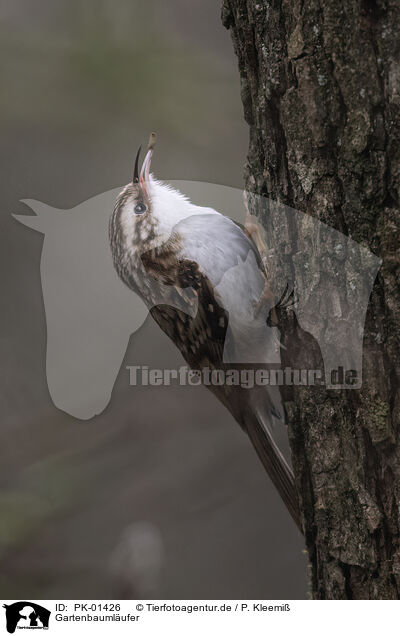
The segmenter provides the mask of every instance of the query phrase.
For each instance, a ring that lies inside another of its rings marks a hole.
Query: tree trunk
[[[291,450],[310,564],[311,587],[314,599],[399,599],[400,581],[400,461],[397,441],[400,403],[399,394],[399,269],[400,87],[400,3],[395,0],[308,0],[224,0],[222,12],[223,24],[230,30],[238,59],[245,119],[250,126],[250,145],[245,173],[246,189],[283,203],[315,217],[369,249],[383,260],[369,300],[364,335],[362,388],[353,390],[334,390],[297,387],[287,404]],[[284,232],[272,237],[282,250],[303,251],[305,238],[295,235],[289,223]],[[346,299],[340,299],[344,313]]]

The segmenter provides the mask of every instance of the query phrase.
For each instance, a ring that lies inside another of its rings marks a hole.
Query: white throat
[[[176,225],[181,221],[193,215],[220,214],[212,208],[198,206],[191,203],[187,197],[171,186],[155,179],[150,175],[150,181],[149,192],[152,205],[152,216],[156,224],[157,243],[161,244],[169,239],[174,230]]]

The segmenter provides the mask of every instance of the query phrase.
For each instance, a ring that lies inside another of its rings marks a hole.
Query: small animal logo
[[[51,612],[47,609],[37,604],[30,601],[20,601],[9,605],[5,604],[2,606],[5,608],[6,618],[6,626],[8,633],[13,634],[16,629],[48,629],[49,625],[49,620]]]

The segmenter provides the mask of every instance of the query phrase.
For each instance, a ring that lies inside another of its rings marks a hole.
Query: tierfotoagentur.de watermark
[[[200,370],[195,370],[183,365],[176,369],[159,369],[138,365],[126,365],[129,375],[129,385],[134,386],[169,386],[173,384],[195,386],[201,385],[210,386],[235,386],[248,389],[258,386],[312,386],[325,385],[324,372],[320,369],[295,369],[288,367],[281,369],[276,368],[242,369],[213,369],[209,367],[205,367]],[[330,375],[330,385],[346,385],[350,387],[356,384],[358,380],[356,370],[346,370],[340,366],[336,369],[332,369]]]

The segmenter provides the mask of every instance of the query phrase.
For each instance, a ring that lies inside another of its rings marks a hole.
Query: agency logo
[[[50,616],[51,612],[47,609],[37,604],[30,601],[20,601],[9,605],[5,604],[2,606],[5,608],[6,618],[6,627],[8,632],[12,634],[15,633],[16,629],[48,629]]]
[[[243,252],[234,235],[232,253],[218,252],[212,264],[213,286],[222,308],[219,326],[226,329],[222,362],[229,364],[255,364],[297,368],[307,368],[297,360],[287,359],[300,348],[306,357],[307,349],[317,350],[327,389],[358,389],[362,382],[362,351],[365,319],[370,295],[381,261],[365,247],[310,215],[248,192],[259,215],[244,219],[243,191],[225,186],[197,182],[175,181],[170,184],[200,205],[199,212],[177,222],[172,232],[192,239],[207,230],[211,243],[223,230],[217,210],[235,222],[246,226],[261,244],[260,252],[274,296],[275,306],[268,297],[265,279],[251,249]],[[98,195],[68,210],[57,209],[38,201],[23,199],[36,215],[13,215],[18,221],[44,235],[40,270],[47,329],[46,370],[49,391],[54,404],[60,409],[80,419],[88,419],[102,412],[108,404],[131,335],[140,329],[149,314],[149,307],[119,279],[113,265],[108,232],[110,215],[121,189],[117,188]],[[196,296],[190,287],[176,288],[149,276],[146,285],[150,288],[153,305],[168,305],[194,318],[198,310]],[[303,247],[279,245],[279,236],[288,234],[288,227]],[[283,319],[289,313],[296,343],[288,342]],[[231,291],[238,289],[259,299],[254,305]]]

